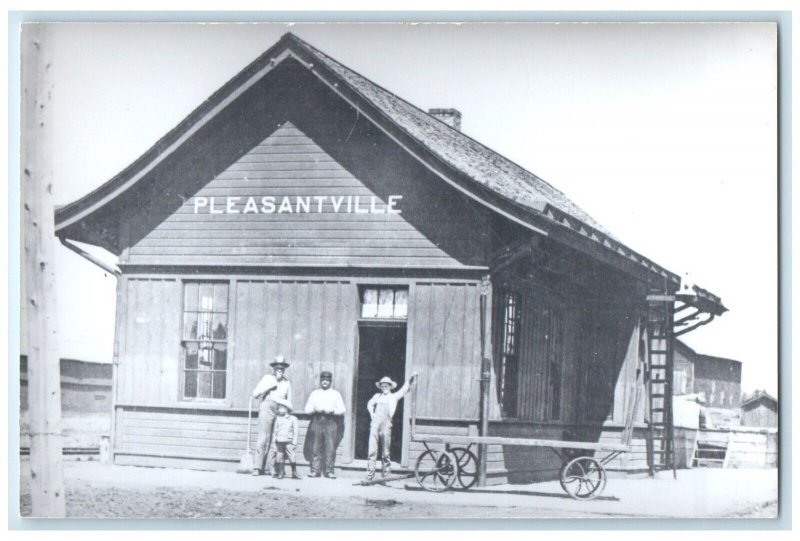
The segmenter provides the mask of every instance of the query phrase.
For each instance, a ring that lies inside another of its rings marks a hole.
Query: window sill
[[[227,399],[200,398],[182,398],[178,401],[182,403],[186,403],[197,404],[197,403],[204,404],[212,404],[217,405],[226,406],[230,405],[230,401]]]

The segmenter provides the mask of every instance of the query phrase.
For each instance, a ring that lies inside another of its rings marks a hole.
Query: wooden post
[[[490,305],[491,282],[488,275],[482,278],[480,296],[480,343],[481,363],[479,425],[479,436],[488,436],[489,407],[491,384],[491,358],[489,354],[490,332],[489,318],[487,313]],[[487,479],[487,444],[478,444],[478,458],[477,485],[485,488]]]
[[[65,505],[62,464],[60,369],[56,331],[56,292],[54,261],[54,209],[52,191],[52,107],[53,69],[47,29],[44,24],[25,24],[22,34],[22,100],[21,181],[24,254],[21,268],[26,290],[24,323],[28,338],[28,373],[30,432],[30,480],[32,500],[32,515],[38,517],[65,517]]]

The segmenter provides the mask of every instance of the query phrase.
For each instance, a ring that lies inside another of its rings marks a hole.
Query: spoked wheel
[[[420,486],[426,490],[434,492],[440,492],[449,489],[453,485],[457,478],[458,474],[458,463],[454,453],[429,449],[420,455],[415,466],[415,476]]]
[[[595,498],[603,492],[606,484],[606,473],[602,465],[596,459],[589,457],[579,457],[570,461],[562,467],[560,474],[560,482],[562,487],[569,496],[577,500],[590,500]]]
[[[458,467],[457,478],[459,487],[465,490],[474,486],[477,481],[477,476],[478,460],[475,454],[467,448],[459,447],[451,447],[451,451],[457,460]]]

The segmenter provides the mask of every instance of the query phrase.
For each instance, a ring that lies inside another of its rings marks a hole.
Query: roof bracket
[[[674,333],[674,337],[678,337],[682,335],[692,331],[700,327],[709,323],[715,319],[715,315],[713,313],[709,313],[708,318],[688,327],[675,332]]]
[[[677,327],[689,322],[696,320],[698,316],[703,312],[697,308],[694,312],[674,322],[673,325]]]

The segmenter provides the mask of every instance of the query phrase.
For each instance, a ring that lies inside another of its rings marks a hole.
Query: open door
[[[355,422],[355,458],[363,460],[368,458],[368,442],[370,419],[367,409],[367,403],[371,397],[379,391],[374,383],[386,375],[401,385],[405,382],[406,328],[405,322],[382,323],[360,322],[358,329],[359,333],[358,362],[356,385]],[[403,411],[405,398],[398,405],[393,420],[392,440],[390,445],[392,460],[400,463],[401,457],[404,425],[403,420]]]

